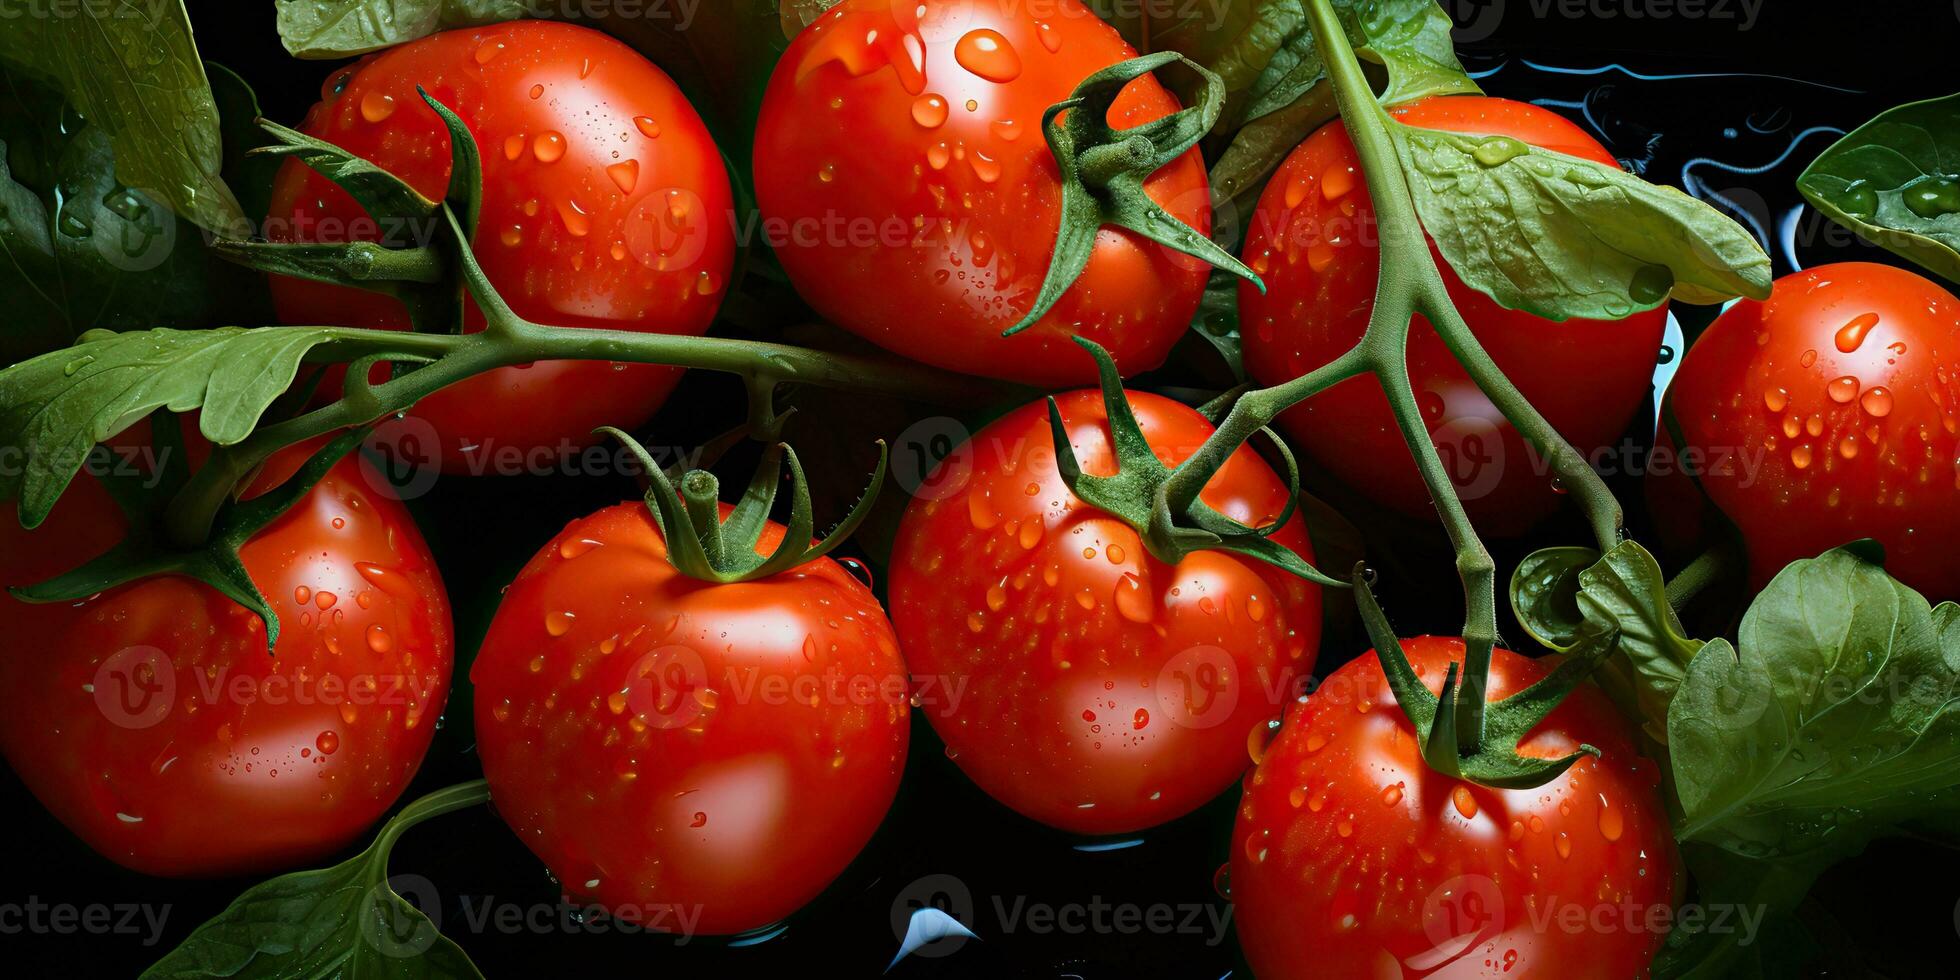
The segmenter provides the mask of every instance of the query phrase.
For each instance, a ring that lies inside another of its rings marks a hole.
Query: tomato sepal
[[[1076,456],[1056,398],[1047,398],[1049,420],[1059,473],[1071,492],[1083,501],[1135,528],[1152,556],[1174,565],[1193,552],[1211,550],[1231,552],[1269,564],[1303,579],[1332,588],[1345,588],[1347,583],[1321,572],[1292,550],[1268,539],[1296,513],[1300,491],[1300,472],[1291,451],[1275,436],[1288,484],[1287,503],[1277,519],[1258,527],[1244,525],[1195,499],[1179,509],[1172,506],[1165,488],[1177,470],[1164,466],[1151,447],[1129,403],[1118,368],[1110,354],[1095,342],[1078,336],[1075,341],[1096,359],[1116,472],[1108,477],[1085,474]]]
[[[851,510],[822,540],[812,540],[815,527],[807,480],[794,450],[784,443],[769,445],[744,494],[724,518],[721,512],[720,481],[708,470],[695,469],[672,479],[639,442],[618,429],[604,427],[596,431],[616,439],[640,463],[650,482],[645,502],[667,545],[667,558],[677,571],[693,579],[724,584],[768,578],[823,557],[844,541],[868,517],[885,478],[888,460],[887,443],[878,440],[879,459],[866,490]],[[786,461],[791,489],[791,515],[779,545],[766,556],[757,549],[781,485]]]
[[[1155,203],[1145,190],[1145,180],[1196,145],[1217,124],[1225,99],[1224,83],[1216,74],[1175,52],[1164,51],[1118,63],[1087,76],[1068,99],[1049,107],[1043,114],[1043,131],[1060,173],[1061,205],[1056,246],[1044,281],[1031,310],[1002,336],[1013,336],[1041,321],[1088,267],[1101,227],[1119,226],[1252,282],[1264,293],[1265,285],[1258,275],[1226,250]],[[1108,112],[1127,84],[1173,62],[1182,62],[1203,78],[1200,104],[1135,127],[1118,131],[1108,124]]]
[[[1578,637],[1561,663],[1541,680],[1499,701],[1483,704],[1485,680],[1454,661],[1449,665],[1440,693],[1431,693],[1415,671],[1371,590],[1371,573],[1364,564],[1356,564],[1351,581],[1361,618],[1399,709],[1422,738],[1422,758],[1434,771],[1497,789],[1531,789],[1555,780],[1582,758],[1600,756],[1599,748],[1583,743],[1571,754],[1556,758],[1527,757],[1518,753],[1519,743],[1616,649],[1619,633],[1615,626],[1589,631]],[[1465,746],[1461,737],[1465,717],[1472,709],[1479,713],[1472,726],[1478,736],[1474,745]]]
[[[7,590],[19,601],[36,604],[80,601],[127,583],[169,573],[203,581],[258,617],[264,625],[268,655],[274,651],[280,634],[279,618],[246,569],[239,552],[246,543],[302,499],[343,458],[369,434],[368,426],[348,430],[315,452],[290,478],[273,490],[250,499],[228,501],[215,518],[209,538],[202,546],[190,549],[173,548],[151,518],[156,512],[132,492],[126,479],[111,482],[111,493],[131,520],[131,530],[124,539],[108,551],[70,571],[39,583]],[[166,468],[158,499],[169,500],[168,487],[183,481]],[[181,452],[158,452],[161,459],[181,458]],[[152,428],[165,433],[175,426],[161,423]]]

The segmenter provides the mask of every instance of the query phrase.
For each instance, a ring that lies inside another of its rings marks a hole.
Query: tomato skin
[[[729,935],[776,923],[812,899],[841,872],[875,831],[896,793],[910,738],[904,668],[888,621],[869,590],[827,557],[769,579],[721,586],[684,577],[665,560],[665,543],[644,504],[631,501],[573,522],[533,558],[507,591],[472,669],[479,750],[497,810],[573,895],[606,909],[639,911],[650,927],[673,932],[679,915],[699,914],[696,933]],[[760,549],[772,550],[784,529],[770,523]]]
[[[380,479],[353,457],[341,462],[296,505],[241,549],[244,565],[279,617],[282,635],[269,656],[260,619],[205,584],[176,576],[142,579],[77,604],[32,605],[0,596],[0,628],[21,655],[0,658],[0,748],[25,783],[56,817],[104,857],[141,873],[169,876],[220,876],[292,867],[343,848],[385,813],[407,786],[429,745],[448,692],[454,641],[447,595],[428,549],[402,504],[375,491]],[[121,512],[94,477],[79,476],[39,530],[21,530],[11,508],[0,525],[0,577],[8,586],[40,582],[114,546],[127,530]],[[267,465],[280,481],[305,456],[289,449]]]
[[[1749,555],[1752,582],[1758,589],[1788,563],[1864,537],[1885,545],[1888,572],[1937,601],[1960,596],[1960,455],[1960,301],[1939,285],[1912,272],[1877,264],[1841,262],[1779,278],[1766,301],[1743,300],[1722,314],[1693,344],[1670,388],[1669,402],[1687,447],[1730,458],[1699,475],[1705,494],[1740,529]]]
[[[1269,565],[1222,552],[1196,552],[1173,568],[1148,554],[1135,530],[1072,496],[1056,469],[1045,403],[1034,403],[993,422],[941,465],[942,490],[914,499],[903,520],[894,553],[889,591],[895,623],[915,679],[931,679],[939,697],[921,705],[959,767],[993,798],[1037,821],[1079,834],[1113,834],[1153,826],[1193,810],[1228,787],[1246,767],[1248,733],[1278,717],[1294,678],[1310,669],[1320,636],[1319,589]],[[1253,451],[1242,447],[1203,491],[1203,501],[1239,521],[1262,526],[1280,515],[1287,487]],[[1129,400],[1159,457],[1173,464],[1192,454],[1212,429],[1194,410],[1159,396],[1132,392]],[[1099,391],[1076,391],[1057,398],[1084,473],[1112,473],[1104,406]],[[1272,538],[1311,561],[1311,545],[1297,514]]]
[[[1282,384],[1334,359],[1360,341],[1372,308],[1380,267],[1373,208],[1352,142],[1338,120],[1317,131],[1290,156],[1264,192],[1250,229],[1244,259],[1266,281],[1267,294],[1243,285],[1240,294],[1247,371],[1262,385]],[[1451,299],[1481,344],[1513,383],[1559,432],[1584,452],[1616,442],[1646,397],[1666,323],[1665,306],[1616,321],[1578,319],[1557,323],[1505,308],[1464,284],[1431,245]],[[1485,534],[1520,534],[1558,505],[1549,469],[1456,362],[1425,318],[1417,316],[1410,330],[1407,358],[1419,405],[1469,512]],[[1351,485],[1403,513],[1427,519],[1434,507],[1375,379],[1363,377],[1344,382],[1282,415],[1280,426],[1320,464]],[[1535,105],[1488,97],[1454,96],[1427,99],[1391,110],[1404,123],[1427,128],[1508,136],[1536,146],[1617,167],[1616,160],[1581,128]]]
[[[1372,651],[1340,669],[1293,709],[1247,783],[1234,834],[1229,877],[1239,937],[1250,965],[1262,980],[1328,976],[1525,977],[1643,977],[1663,935],[1645,926],[1648,911],[1673,909],[1677,853],[1658,792],[1659,769],[1637,754],[1630,729],[1599,690],[1581,685],[1527,737],[1521,751],[1535,757],[1561,757],[1586,742],[1603,750],[1546,786],[1528,790],[1492,790],[1437,774],[1421,760],[1418,734],[1402,715]],[[1439,690],[1449,664],[1465,656],[1460,638],[1421,637],[1401,642],[1427,686]],[[1494,700],[1521,689],[1550,673],[1552,663],[1496,650],[1489,677]],[[1608,916],[1611,926],[1569,928],[1558,916],[1575,906]],[[1629,928],[1623,909],[1638,910]]]
[[[525,20],[484,28],[444,32],[373,55],[329,78],[301,130],[383,166],[432,199],[441,200],[450,173],[447,130],[416,93],[418,83],[462,118],[480,145],[483,171],[482,211],[474,251],[491,282],[518,315],[545,325],[696,335],[706,332],[730,279],[734,253],[731,192],[723,162],[703,122],[666,74],[631,49],[597,31],[562,23]],[[463,381],[422,401],[411,413],[435,428],[441,465],[449,472],[480,472],[495,452],[590,445],[597,425],[636,427],[652,417],[679,378],[680,370],[661,366],[559,361],[501,369]],[[273,241],[343,241],[406,236],[403,231],[375,223],[346,193],[294,159],[282,168],[275,183],[266,236]],[[280,317],[287,322],[406,329],[407,311],[394,299],[349,288],[274,276],[272,286]],[[481,329],[481,315],[471,303],[467,326]]]
[[[1104,228],[1083,275],[1042,320],[1010,339],[1000,336],[1031,309],[1055,251],[1061,196],[1058,168],[1042,133],[1041,115],[1097,70],[1137,56],[1114,30],[1074,0],[1036,6],[990,0],[848,0],[799,33],[779,63],[761,109],[755,156],[756,195],[778,256],[804,299],[826,318],[908,358],[955,370],[1050,387],[1094,382],[1095,369],[1070,340],[1077,333],[1108,348],[1125,376],[1159,366],[1191,324],[1209,267],[1123,229]],[[1194,149],[1173,161],[1145,182],[1151,198],[1202,233],[1210,232],[1210,202],[1203,162]],[[1126,129],[1178,111],[1177,99],[1151,78],[1130,83],[1110,110],[1111,125]],[[990,58],[973,54],[981,37],[1013,55]],[[906,57],[906,44],[922,52],[922,71]]]

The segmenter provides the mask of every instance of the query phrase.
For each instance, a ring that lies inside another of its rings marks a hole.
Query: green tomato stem
[[[1603,551],[1620,541],[1623,514],[1616,499],[1580,453],[1564,440],[1504,375],[1477,340],[1449,298],[1443,275],[1429,246],[1395,143],[1398,125],[1380,105],[1329,0],[1310,0],[1306,10],[1340,113],[1360,160],[1375,213],[1381,259],[1376,301],[1363,337],[1352,350],[1299,379],[1245,395],[1232,407],[1207,443],[1166,481],[1163,492],[1172,510],[1189,503],[1237,447],[1289,408],[1346,379],[1369,373],[1382,385],[1395,418],[1452,543],[1465,597],[1465,664],[1449,713],[1459,753],[1477,754],[1484,740],[1487,675],[1496,637],[1495,564],[1468,517],[1421,414],[1407,368],[1407,337],[1413,315],[1423,315],[1481,390],[1536,450],[1550,459],[1555,473],[1581,504]]]
[[[340,363],[377,355],[426,359],[426,365],[371,387],[359,372],[350,372],[349,385],[356,394],[260,429],[238,444],[219,448],[171,502],[165,523],[173,541],[190,548],[206,540],[216,515],[242,480],[279,449],[324,434],[374,422],[407,409],[437,390],[497,368],[550,360],[585,360],[651,364],[717,371],[784,382],[883,394],[898,398],[938,404],[979,402],[1002,393],[999,384],[900,361],[829,353],[792,346],[744,340],[546,326],[523,320],[494,298],[494,291],[472,289],[488,323],[484,332],[460,335],[353,329],[336,330],[321,350],[323,362]]]

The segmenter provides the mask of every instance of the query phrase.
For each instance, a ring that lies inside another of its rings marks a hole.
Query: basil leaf
[[[8,363],[67,346],[88,329],[141,330],[161,323],[192,327],[216,320],[219,307],[244,315],[265,288],[255,278],[208,257],[197,228],[148,196],[119,182],[110,137],[101,127],[82,121],[53,86],[38,83],[21,72],[0,67],[0,293],[8,297],[7,319],[0,329],[0,363]]]
[[[180,413],[201,409],[200,430],[214,444],[229,445],[250,434],[267,408],[292,384],[302,359],[316,347],[346,332],[333,328],[272,327],[256,329],[226,328],[199,331],[157,330],[85,337],[81,345],[43,355],[0,372],[0,444],[24,451],[20,465],[0,469],[0,500],[18,499],[21,525],[31,528],[41,524],[92,448],[160,407]]]
[[[394,890],[398,880],[427,885],[423,878],[389,879],[386,866],[394,844],[404,830],[432,817],[487,801],[486,783],[475,781],[439,790],[408,805],[384,826],[368,850],[332,868],[288,874],[251,887],[219,915],[198,927],[185,941],[142,974],[143,980],[168,980],[212,977],[255,978],[327,977],[374,978],[478,978],[482,976],[460,947],[439,933],[437,924]]]
[[[14,17],[0,33],[0,58],[52,80],[89,124],[102,128],[113,147],[117,177],[125,184],[166,203],[178,214],[211,231],[243,237],[248,224],[243,211],[220,176],[222,158],[218,111],[181,2],[122,0],[83,5],[74,16]]]
[[[1746,856],[1798,855],[1841,841],[1863,839],[1895,823],[1935,812],[1952,812],[1960,779],[1960,609],[1949,603],[1934,611],[1922,596],[1894,580],[1857,548],[1842,548],[1786,567],[1755,600],[1742,623],[1738,646],[1713,640],[1694,657],[1667,713],[1675,785],[1685,814],[1677,836],[1714,843]]]
[[[1759,299],[1768,297],[1772,277],[1770,260],[1752,235],[1720,212],[1678,190],[1648,183],[1623,171],[1500,136],[1477,136],[1415,127],[1390,120],[1391,139],[1401,157],[1424,226],[1456,273],[1468,284],[1505,306],[1556,321],[1574,318],[1615,319],[1660,305],[1668,296],[1703,305],[1743,295]]]
[[[424,37],[443,29],[488,24],[526,17],[531,5],[524,0],[277,0],[276,27],[285,48],[296,57],[312,59],[335,59],[364,54]]]
[[[1797,180],[1797,188],[1813,206],[1866,239],[1947,278],[1960,282],[1960,94],[1894,107],[1850,133],[1822,153]]]

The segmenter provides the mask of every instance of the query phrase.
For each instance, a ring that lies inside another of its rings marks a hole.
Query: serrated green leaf
[[[1866,239],[1951,280],[1960,281],[1960,93],[1892,108],[1850,133],[1822,153],[1797,180],[1798,190],[1817,208]]]
[[[1692,661],[1667,713],[1675,785],[1685,814],[1678,836],[1713,843],[1748,856],[1801,854],[1842,840],[1858,840],[1900,821],[1950,806],[1960,780],[1960,615],[1950,603],[1935,611],[1926,600],[1852,549],[1838,549],[1815,559],[1795,562],[1773,580],[1744,616],[1738,645],[1712,641]]]
[[[1556,321],[1577,318],[1615,319],[1658,306],[1669,297],[1703,305],[1739,296],[1767,298],[1772,276],[1770,261],[1755,238],[1730,218],[1674,188],[1651,184],[1621,170],[1499,136],[1480,136],[1421,128],[1390,121],[1390,130],[1425,228],[1460,279],[1504,306]]]
[[[95,337],[76,347],[49,353],[0,372],[0,444],[23,449],[23,465],[0,472],[0,500],[18,499],[22,526],[35,527],[45,518],[94,445],[113,436],[160,407],[179,413],[200,410],[200,430],[214,445],[230,445],[251,433],[266,409],[292,384],[302,360],[316,347],[335,338],[335,328],[225,328],[206,331],[159,330]]]
[[[0,35],[0,58],[54,82],[89,123],[105,131],[114,150],[117,177],[125,184],[167,203],[176,213],[214,232],[240,236],[250,223],[220,175],[223,160],[218,110],[181,1],[106,0],[79,6],[72,16],[11,17]]]

